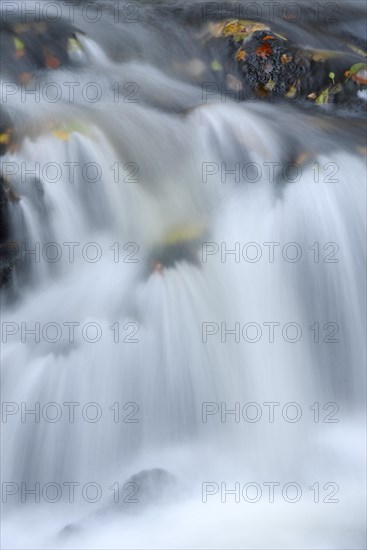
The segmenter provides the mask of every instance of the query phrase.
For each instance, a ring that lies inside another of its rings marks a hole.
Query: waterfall
[[[347,135],[358,135],[358,127],[285,104],[225,100],[217,92],[204,102],[201,88],[194,80],[169,70],[163,47],[165,16],[171,25],[166,35],[177,33],[176,45],[185,60],[198,54],[184,25],[167,15],[134,26],[104,23],[105,34],[121,32],[121,46],[130,47],[127,59],[111,58],[112,39],[92,33],[78,12],[77,24],[88,34],[82,40],[87,61],[80,70],[65,68],[41,79],[41,84],[77,81],[80,85],[73,102],[10,98],[4,107],[26,134],[19,148],[1,158],[1,171],[8,174],[19,201],[9,204],[12,231],[20,249],[9,290],[4,288],[2,314],[2,458],[4,548],[305,548],[363,548],[363,458],[365,366],[365,162]],[[151,262],[176,232],[194,232],[197,263],[184,258],[159,272]],[[164,473],[153,479],[153,504],[133,503],[134,476],[143,471]],[[80,91],[91,82],[98,82],[103,97],[92,104]],[[253,484],[245,495],[223,495],[223,483],[228,490]],[[40,499],[22,494],[40,484]],[[129,501],[114,503],[115,486]],[[116,96],[116,83],[128,84],[123,96]],[[141,3],[140,9],[151,15],[155,8]],[[269,496],[271,483],[275,484],[274,503]],[[70,485],[74,483],[75,498],[70,502]],[[145,52],[136,60],[131,51]]]

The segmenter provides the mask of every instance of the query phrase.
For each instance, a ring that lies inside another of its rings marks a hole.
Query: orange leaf
[[[256,88],[256,95],[260,97],[267,97],[269,95],[266,89],[261,85]]]
[[[51,54],[47,51],[45,53],[45,64],[46,68],[51,69],[55,69],[59,68],[61,64],[60,60]]]
[[[367,84],[366,71],[363,71],[363,73],[361,72],[364,76],[359,75],[359,73],[352,75],[352,80],[359,84],[365,85]]]
[[[262,41],[269,40],[274,40],[275,38],[274,36],[268,35],[266,36],[262,39]]]
[[[265,44],[261,46],[256,49],[256,54],[260,57],[261,57],[265,58],[270,56],[272,52],[272,49],[270,45],[266,43]]]
[[[21,72],[18,77],[20,82],[23,83],[27,82],[32,79],[32,74],[28,72]]]
[[[246,53],[242,48],[237,52],[235,57],[237,61],[243,61],[246,57]]]

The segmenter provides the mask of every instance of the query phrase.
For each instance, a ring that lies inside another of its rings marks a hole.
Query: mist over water
[[[215,92],[204,99],[202,82],[214,82],[209,60],[226,54],[200,40],[200,3],[142,3],[137,23],[117,22],[104,14],[98,26],[87,22],[80,7],[75,9],[75,26],[85,32],[83,66],[40,77],[40,82],[80,82],[73,101],[21,100],[19,93],[7,99],[6,110],[26,136],[19,149],[2,157],[2,171],[5,163],[61,167],[56,176],[15,175],[11,183],[21,201],[10,205],[14,239],[35,250],[13,273],[12,287],[2,292],[2,401],[9,404],[2,426],[2,481],[13,484],[3,507],[3,548],[218,548],[361,549],[365,547],[364,446],[365,418],[365,297],[366,165],[356,146],[364,132],[358,118],[349,120],[290,104],[253,101],[236,102]],[[331,48],[345,31],[359,32],[357,4],[350,5],[350,18],[324,31],[279,20],[281,30],[306,45]],[[161,272],[150,268],[159,248],[178,231],[198,232],[198,264],[183,259]],[[89,82],[98,82],[103,92],[99,102],[88,103],[79,91]],[[303,155],[299,177],[284,178],[283,167]],[[21,501],[22,483],[30,490],[39,482],[41,489],[40,503],[30,496]],[[62,486],[62,497],[57,502],[52,487],[45,497],[41,490],[49,483]],[[47,125],[56,120],[61,128],[72,128],[64,140]],[[206,67],[198,76],[189,61],[200,57]],[[22,414],[40,404],[40,417]],[[128,84],[116,101],[116,83]],[[240,484],[241,494],[225,494],[224,482],[228,491]],[[40,339],[24,331],[35,328],[39,322]],[[4,321],[15,330],[4,337]],[[146,487],[134,496],[134,488],[142,482]],[[120,492],[120,503],[114,502],[116,483]],[[70,503],[70,485],[75,482],[74,497]],[[242,487],[252,483],[243,499]],[[96,484],[102,489],[94,503]],[[148,478],[134,476],[149,470]],[[81,489],[93,483],[86,496]],[[92,162],[89,173],[81,168]]]

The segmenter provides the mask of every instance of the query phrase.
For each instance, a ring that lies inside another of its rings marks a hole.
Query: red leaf
[[[357,73],[352,75],[352,80],[359,84],[364,85],[366,85],[367,83],[367,72],[366,70],[362,70]]]
[[[272,50],[271,46],[267,43],[266,43],[261,46],[259,46],[256,50],[256,54],[260,57],[266,58],[270,56],[272,52]]]
[[[61,63],[59,59],[53,55],[47,50],[45,50],[45,64],[46,68],[51,69],[56,69],[60,67]]]

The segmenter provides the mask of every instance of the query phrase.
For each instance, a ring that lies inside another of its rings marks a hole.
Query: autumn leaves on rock
[[[358,92],[366,88],[367,82],[367,64],[362,62],[350,64],[350,58],[365,58],[367,53],[351,44],[345,45],[349,53],[304,49],[288,41],[286,37],[273,31],[270,27],[263,23],[241,20],[230,20],[222,22],[209,24],[209,32],[213,38],[226,38],[229,42],[233,60],[237,63],[243,78],[243,86],[247,97],[251,96],[266,98],[277,96],[291,100],[299,98],[304,98],[318,105],[333,101],[342,102],[353,96],[357,97]]]
[[[12,83],[16,86],[28,86],[32,89],[32,80],[37,77],[40,71],[47,71],[59,69],[73,65],[82,49],[78,36],[79,32],[71,24],[61,23],[54,24],[45,21],[31,22],[26,23],[15,19],[11,21],[7,20],[2,21],[0,32],[1,62],[1,73],[5,81]],[[11,182],[0,173],[0,287],[10,279],[18,247],[17,243],[13,242],[13,237],[9,209],[15,206],[20,199],[12,187]],[[19,134],[5,105],[1,108],[0,119],[0,157],[9,152],[13,152],[18,148],[23,136]]]
[[[54,24],[44,21],[28,23],[16,21],[10,22],[6,21],[2,25],[0,36],[1,54],[1,68],[2,74],[13,82],[24,83],[29,82],[38,70],[52,70],[67,66],[72,64],[75,52],[82,49],[77,36],[77,30],[67,23],[61,23]]]

